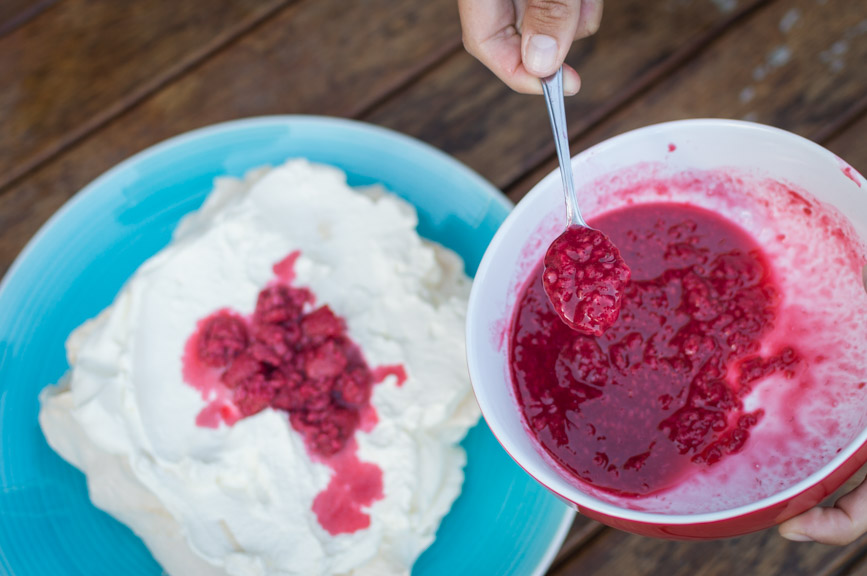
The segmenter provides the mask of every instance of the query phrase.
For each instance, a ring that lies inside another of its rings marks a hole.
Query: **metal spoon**
[[[556,145],[566,204],[566,229],[549,247],[544,258],[543,286],[554,309],[563,322],[575,331],[598,337],[617,320],[621,306],[623,289],[630,276],[630,272],[617,249],[605,234],[588,226],[579,210],[572,171],[566,120],[561,67],[555,74],[542,80],[543,89]]]
[[[581,215],[574,186],[568,135],[565,113],[565,107],[563,87],[563,71],[561,66],[555,74],[542,80],[542,84],[549,117],[553,131],[566,202],[567,227],[574,225],[589,227]]]

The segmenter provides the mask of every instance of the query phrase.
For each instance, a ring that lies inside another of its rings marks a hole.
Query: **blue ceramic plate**
[[[218,175],[242,176],[248,169],[267,164],[276,165],[296,155],[337,166],[347,173],[350,185],[381,183],[416,206],[420,214],[419,233],[457,251],[465,260],[468,273],[473,274],[488,243],[511,208],[498,191],[480,177],[446,155],[413,139],[380,128],[349,121],[311,117],[268,117],[222,124],[177,137],[130,158],[94,181],[56,213],[21,254],[0,285],[0,573],[25,576],[102,575],[159,575],[162,571],[141,541],[128,529],[89,503],[84,476],[51,451],[37,424],[39,390],[57,381],[67,369],[63,344],[71,330],[109,305],[124,282],[142,262],[166,245],[180,217],[200,206]],[[435,543],[419,558],[412,575],[518,575],[543,573],[560,546],[574,513],[519,469],[498,444],[484,423],[478,424],[463,442],[469,456],[463,492],[439,528]]]

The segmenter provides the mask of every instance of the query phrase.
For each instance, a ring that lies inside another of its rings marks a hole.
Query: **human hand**
[[[539,78],[550,76],[562,65],[573,41],[594,34],[600,26],[604,0],[458,0],[465,48],[515,91],[530,94],[541,94],[542,90]],[[568,95],[576,94],[580,86],[580,79],[576,71],[564,64],[564,92]]]
[[[813,541],[825,544],[838,545],[846,545],[854,541],[867,531],[867,479],[852,491],[838,499],[833,507],[815,507],[783,523],[779,527],[780,534],[787,539],[800,542]]]

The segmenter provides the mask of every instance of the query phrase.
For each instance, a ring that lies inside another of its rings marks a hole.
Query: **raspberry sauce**
[[[622,302],[623,288],[630,276],[630,271],[617,248],[606,235],[598,230],[582,226],[570,226],[556,238],[547,251],[544,260],[543,286],[554,308],[564,323],[574,330],[588,335],[599,336],[617,320]]]
[[[377,465],[359,461],[354,434],[357,429],[368,431],[377,423],[376,413],[370,402],[372,386],[392,375],[400,386],[407,377],[403,365],[388,365],[370,369],[360,349],[348,336],[345,321],[325,305],[314,307],[315,297],[308,288],[292,286],[297,251],[274,265],[275,280],[259,293],[254,313],[248,318],[228,309],[219,310],[198,322],[197,329],[187,340],[183,360],[184,381],[198,389],[208,403],[196,417],[196,425],[215,429],[222,423],[231,426],[239,420],[269,408],[287,413],[290,425],[303,437],[311,459],[331,467],[334,473],[328,486],[314,499],[313,510],[323,528],[333,535],[352,532],[369,527],[370,517],[362,510],[383,497],[382,471]]]
[[[766,259],[756,242],[737,226],[706,210],[675,203],[638,204],[610,212],[593,221],[594,226],[604,229],[631,267],[631,278],[624,284],[620,316],[600,337],[577,333],[561,321],[544,292],[542,262],[529,277],[517,302],[510,335],[510,362],[513,382],[527,427],[553,459],[578,478],[597,487],[624,496],[644,496],[674,486],[694,470],[711,465],[742,449],[750,437],[750,430],[763,416],[762,410],[746,411],[742,399],[766,376],[777,373],[793,379],[804,362],[795,347],[779,344],[774,350],[763,346],[762,338],[772,327],[778,311],[779,294]]]

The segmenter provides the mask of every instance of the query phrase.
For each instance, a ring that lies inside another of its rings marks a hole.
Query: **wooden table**
[[[228,119],[267,114],[319,114],[358,118],[420,138],[465,162],[516,201],[555,165],[555,154],[542,98],[513,94],[462,49],[456,0],[1,0],[0,5],[0,274],[4,273],[29,238],[76,191],[112,165],[154,143],[187,130]],[[599,34],[574,46],[568,61],[583,75],[583,90],[567,104],[573,153],[623,131],[660,121],[694,117],[724,117],[754,120],[787,129],[827,146],[864,174],[867,168],[867,15],[866,0],[610,0]],[[578,517],[550,575],[635,575],[826,574],[867,575],[867,538],[844,547],[788,543],[771,530],[731,540],[707,543],[666,542],[629,535]]]

